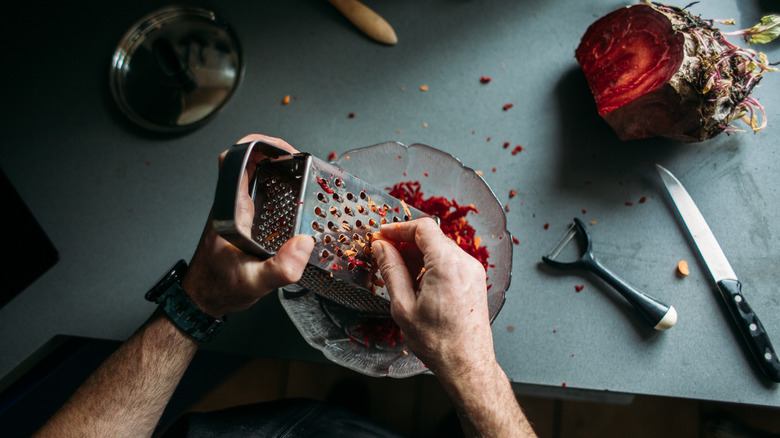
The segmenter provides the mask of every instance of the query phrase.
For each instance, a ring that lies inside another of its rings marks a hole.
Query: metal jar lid
[[[158,10],[141,19],[122,38],[114,54],[110,71],[110,89],[119,107],[133,122],[152,131],[172,133],[186,131],[202,125],[212,118],[230,99],[238,87],[243,75],[244,60],[237,35],[224,19],[207,9],[189,6],[173,6]]]

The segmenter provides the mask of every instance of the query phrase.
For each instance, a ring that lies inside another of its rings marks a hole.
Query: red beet
[[[763,117],[763,107],[749,95],[769,65],[763,55],[748,49],[742,49],[727,41],[713,23],[694,16],[685,10],[656,3],[646,3],[617,9],[589,26],[574,55],[585,74],[599,112],[622,140],[661,136],[688,142],[703,141],[723,132],[737,131],[729,123],[741,117],[756,131],[762,128],[765,121],[759,126],[755,112],[760,111]]]

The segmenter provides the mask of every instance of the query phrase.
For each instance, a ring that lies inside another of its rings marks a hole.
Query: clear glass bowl
[[[483,178],[452,155],[422,144],[404,145],[397,142],[387,142],[346,152],[334,161],[337,166],[380,189],[389,188],[401,181],[419,181],[424,197],[439,196],[455,200],[462,205],[473,204],[480,213],[470,213],[466,218],[481,239],[481,245],[487,247],[489,253],[488,284],[488,304],[491,323],[502,308],[511,279],[512,257],[512,237],[507,229],[504,209]],[[280,301],[294,324],[308,343],[321,351],[331,361],[361,373],[372,376],[408,377],[425,372],[427,368],[406,346],[403,341],[363,342],[363,338],[355,332],[356,325],[365,324],[362,316],[353,311],[334,304],[306,290],[293,287],[280,291]]]

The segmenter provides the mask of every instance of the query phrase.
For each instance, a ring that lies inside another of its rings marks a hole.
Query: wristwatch
[[[187,264],[184,260],[180,260],[158,281],[159,282],[146,293],[145,298],[149,301],[155,302],[178,327],[198,342],[210,342],[220,330],[225,322],[225,318],[215,318],[201,310],[187,295],[181,286],[181,281],[187,270]]]

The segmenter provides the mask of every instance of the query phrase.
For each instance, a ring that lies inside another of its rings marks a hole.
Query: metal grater
[[[240,249],[265,259],[271,257],[290,238],[298,234],[313,235],[315,245],[299,285],[342,306],[364,313],[389,315],[390,309],[387,293],[370,254],[371,235],[383,224],[404,221],[429,216],[331,164],[306,153],[294,153],[260,141],[235,146],[228,151],[221,168],[213,210],[213,223],[218,233]],[[238,209],[241,197],[253,200],[254,211]]]

